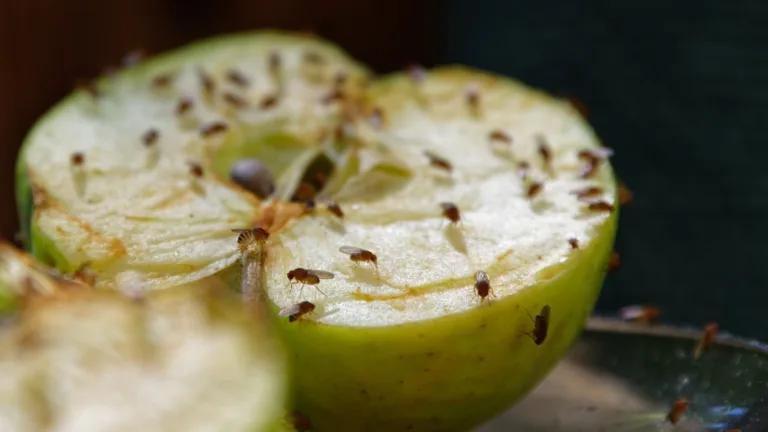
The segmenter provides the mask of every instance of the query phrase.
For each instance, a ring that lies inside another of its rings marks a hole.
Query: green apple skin
[[[428,320],[383,327],[332,326],[307,320],[289,323],[284,317],[275,319],[289,350],[294,408],[308,415],[316,431],[465,431],[477,426],[506,410],[540,382],[564,354],[579,335],[595,303],[604,279],[617,227],[618,211],[614,211],[599,227],[593,238],[564,262],[541,272],[535,284],[466,312]],[[16,169],[16,197],[22,229],[27,241],[25,246],[38,260],[66,272],[74,270],[51,240],[35,229],[32,187],[26,172],[23,148]],[[544,342],[537,346],[527,334],[533,330],[532,316],[536,316],[545,304],[551,308],[548,334]],[[40,122],[56,115],[56,107]]]

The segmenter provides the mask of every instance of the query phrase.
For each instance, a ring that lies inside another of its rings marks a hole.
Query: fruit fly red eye
[[[519,178],[524,181],[528,179],[528,175],[530,170],[530,165],[528,162],[522,161],[517,164],[517,168],[516,172],[518,177]]]
[[[242,87],[247,87],[250,83],[248,79],[240,71],[233,69],[227,72],[226,77],[228,81],[237,86]]]
[[[214,122],[201,127],[200,132],[201,136],[206,137],[210,137],[227,131],[228,127],[226,123],[220,122]]]
[[[425,80],[427,76],[427,71],[420,65],[416,64],[408,65],[407,71],[410,78],[414,83],[419,84]]]
[[[194,177],[196,178],[200,178],[204,175],[204,171],[201,165],[195,162],[188,162],[189,170],[190,174]]]
[[[512,138],[507,132],[497,129],[490,132],[488,138],[491,142],[498,142],[506,144],[512,144]]]
[[[279,98],[277,94],[271,94],[262,98],[262,99],[259,104],[260,109],[267,109],[272,108],[277,105],[278,101],[279,103]]]
[[[314,311],[316,306],[312,303],[308,301],[302,301],[302,302],[289,306],[280,310],[278,313],[279,316],[288,316],[289,322],[293,322],[298,320]]]
[[[72,166],[77,167],[81,166],[83,165],[85,161],[85,157],[84,153],[80,152],[76,152],[71,154],[70,161]]]
[[[439,204],[443,211],[442,215],[446,218],[451,221],[452,224],[458,224],[461,220],[459,208],[455,204],[448,202],[444,202]]]
[[[674,425],[677,424],[682,416],[688,408],[690,404],[688,400],[684,398],[680,398],[674,402],[666,418],[667,421]]]
[[[603,191],[601,188],[592,186],[593,187],[587,187],[583,189],[572,191],[571,194],[576,195],[578,199],[582,200],[583,199],[592,198],[603,195]]]
[[[142,137],[143,144],[147,147],[151,147],[156,143],[159,138],[159,134],[158,130],[153,128],[154,129],[150,129],[143,134]]]
[[[480,92],[478,86],[474,83],[469,83],[465,89],[465,98],[467,105],[470,109],[474,111],[479,108],[480,100]]]
[[[627,188],[623,182],[620,182],[618,186],[618,194],[619,204],[622,206],[626,205],[632,202],[633,198],[633,194],[631,190]]]
[[[212,95],[215,91],[216,87],[215,82],[211,76],[207,74],[204,70],[200,69],[197,72],[200,83],[204,93],[208,96]]]
[[[649,305],[634,305],[630,306],[624,307],[619,310],[619,314],[622,319],[626,321],[642,322],[644,323],[653,324],[657,322],[661,312],[657,307]]]
[[[491,292],[490,277],[483,271],[477,271],[475,274],[475,289],[477,294],[480,298],[481,304]]]
[[[377,257],[375,254],[367,250],[355,247],[347,246],[343,246],[339,248],[339,251],[350,256],[350,260],[351,260],[357,264],[361,262],[369,262],[373,264],[378,271]]]
[[[452,164],[447,160],[429,151],[425,151],[424,154],[429,160],[430,165],[436,168],[444,170],[448,172],[452,172]]]
[[[605,201],[599,200],[601,201],[593,201],[588,204],[588,209],[592,211],[605,212],[611,213],[614,209],[613,205]]]
[[[530,199],[534,198],[542,191],[543,187],[543,183],[538,182],[534,182],[529,185],[527,192],[527,197]]]
[[[153,88],[158,90],[167,88],[172,82],[175,77],[172,73],[165,74],[159,75],[153,78],[151,84]]]
[[[244,99],[232,93],[228,92],[223,95],[223,100],[228,104],[237,109],[242,109],[248,107],[248,102]]]
[[[545,341],[548,334],[548,330],[550,318],[550,313],[551,309],[549,305],[543,306],[541,311],[535,318],[531,317],[531,318],[534,323],[534,329],[530,332],[525,334],[529,336],[533,340],[536,345],[541,345]]]
[[[572,249],[578,249],[579,247],[579,242],[577,238],[575,237],[570,237],[568,240],[569,243]]]
[[[703,353],[709,349],[712,344],[715,340],[720,326],[716,323],[708,323],[705,327],[701,337],[695,348],[694,353],[694,359],[700,358]]]

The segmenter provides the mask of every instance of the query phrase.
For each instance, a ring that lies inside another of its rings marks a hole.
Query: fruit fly
[[[319,54],[315,52],[311,51],[304,53],[303,60],[306,62],[310,64],[317,65],[321,65],[325,63],[325,59]]]
[[[262,109],[268,109],[272,108],[277,105],[278,101],[279,103],[279,98],[278,94],[274,93],[275,94],[270,94],[263,97],[259,103],[259,107]]]
[[[570,192],[574,195],[580,200],[597,197],[603,195],[603,191],[600,187],[592,186],[581,189]]]
[[[479,89],[476,83],[471,83],[466,86],[465,91],[465,99],[468,106],[471,110],[475,111],[479,108],[480,100],[480,94]]]
[[[312,303],[308,301],[304,301],[292,305],[282,309],[278,312],[278,316],[288,316],[289,322],[293,322],[298,320],[314,311],[316,306]]]
[[[669,412],[666,417],[667,422],[668,421],[673,425],[677,424],[682,416],[688,408],[690,404],[688,400],[684,398],[680,398],[673,403],[671,408]]]
[[[74,167],[78,167],[82,166],[85,162],[85,157],[84,153],[80,152],[76,152],[71,154],[70,159],[71,165]]]
[[[223,100],[228,104],[237,109],[242,109],[248,107],[248,102],[241,97],[229,92],[228,92],[223,95]]]
[[[443,211],[442,215],[446,218],[451,221],[454,225],[459,223],[461,219],[460,212],[458,208],[455,204],[448,202],[444,202],[439,204]]]
[[[488,139],[493,142],[497,142],[509,145],[512,143],[512,137],[506,132],[500,129],[496,129],[491,131],[488,136]]]
[[[608,262],[607,266],[607,270],[608,272],[612,272],[616,270],[620,267],[621,263],[621,258],[617,251],[613,251],[610,256]]]
[[[300,267],[288,271],[287,276],[291,284],[298,283],[302,284],[302,290],[304,285],[313,285],[321,293],[325,296],[325,293],[317,287],[322,279],[330,279],[334,278],[334,274],[326,271],[305,269]]]
[[[528,180],[528,176],[530,169],[530,165],[528,162],[522,161],[517,164],[517,168],[516,173],[518,177],[519,178],[524,181]]]
[[[183,97],[185,98],[180,99],[176,106],[175,113],[179,117],[183,116],[192,109],[194,103],[192,99],[188,97]]]
[[[228,131],[228,124],[221,122],[214,122],[201,127],[200,132],[201,136],[206,138]]]
[[[541,311],[535,318],[531,316],[531,319],[534,323],[533,331],[524,333],[532,339],[536,345],[541,345],[545,340],[547,336],[551,309],[549,305],[544,305],[541,310]]]
[[[226,76],[227,80],[239,87],[246,87],[250,84],[248,79],[240,71],[233,69],[227,72]]]
[[[594,150],[583,150],[578,153],[578,158],[586,162],[586,163],[581,173],[581,178],[587,178],[592,176],[596,171],[599,166],[601,161],[606,159],[613,155],[613,150],[606,147],[602,147]]]
[[[269,232],[262,228],[258,227],[251,229],[232,229],[231,231],[238,234],[237,243],[241,252],[247,252],[253,244],[265,242],[269,237]]]
[[[199,69],[197,73],[199,81],[205,95],[210,96],[215,92],[216,85],[212,77],[203,70]]]
[[[151,84],[152,88],[158,90],[167,88],[172,82],[174,78],[174,74],[168,73],[157,76],[152,79]]]
[[[343,219],[345,215],[339,204],[329,197],[324,195],[321,195],[316,197],[316,200],[324,204],[328,210],[330,212],[339,218]]]
[[[430,165],[436,168],[444,170],[450,173],[452,170],[452,164],[447,160],[429,151],[424,151],[424,154],[429,160]]]
[[[373,253],[367,250],[355,247],[347,246],[343,246],[339,248],[339,251],[350,256],[350,259],[357,264],[361,262],[368,262],[372,263],[378,272],[377,256]]]
[[[611,213],[614,209],[614,205],[602,200],[597,201],[593,201],[588,203],[588,209],[592,211],[605,212]]]
[[[282,61],[279,53],[275,51],[269,54],[268,61],[268,69],[271,74],[276,75],[278,74],[280,70],[282,65]]]
[[[619,204],[622,206],[626,205],[632,202],[633,198],[633,193],[623,182],[619,182],[618,189],[618,196]]]
[[[309,432],[312,428],[312,424],[308,416],[304,414],[297,411],[294,411],[289,414],[289,420],[291,424],[297,432]]]
[[[641,322],[652,324],[656,322],[662,312],[657,307],[649,305],[634,305],[622,308],[619,310],[619,314],[622,319],[626,321]]]
[[[159,137],[159,133],[157,129],[149,129],[149,130],[145,132],[142,136],[142,138],[143,144],[147,147],[151,147],[155,144]]]
[[[700,358],[703,353],[708,350],[711,345],[716,339],[719,328],[718,323],[710,323],[705,326],[701,337],[695,348],[694,353],[694,359]]]
[[[426,79],[427,75],[427,71],[420,65],[416,64],[408,65],[407,71],[410,78],[413,83],[418,84],[422,83]]]
[[[192,176],[196,178],[200,178],[204,175],[204,171],[202,167],[199,163],[195,162],[188,162],[189,170],[189,171]]]
[[[542,191],[543,187],[543,183],[537,182],[532,182],[529,186],[527,190],[526,194],[529,199],[533,199],[534,198]]]
[[[540,135],[537,135],[536,138],[538,145],[537,151],[542,159],[544,165],[544,169],[548,172],[552,173],[552,152],[544,136]]]
[[[490,293],[492,296],[492,290],[489,276],[483,271],[477,271],[475,274],[475,284],[474,286],[477,294],[480,298],[481,304],[488,296]]]
[[[578,249],[579,247],[579,242],[577,238],[575,237],[569,237],[568,241],[572,249]]]

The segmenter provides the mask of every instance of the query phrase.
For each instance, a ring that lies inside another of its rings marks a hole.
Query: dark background
[[[18,146],[35,119],[70,90],[77,79],[92,77],[136,47],[153,54],[205,36],[262,27],[309,30],[334,41],[381,73],[396,70],[413,61],[425,64],[464,63],[511,75],[552,92],[576,96],[590,108],[590,121],[609,147],[616,149],[614,165],[620,177],[635,191],[635,201],[622,211],[617,249],[623,257],[622,269],[609,276],[598,307],[605,312],[633,303],[654,303],[663,308],[665,321],[698,325],[714,319],[736,334],[768,339],[768,296],[764,295],[768,282],[768,229],[766,225],[768,177],[764,172],[768,142],[764,128],[768,119],[768,5],[758,0],[704,2],[659,0],[605,1],[574,0],[542,1],[447,0],[443,2],[331,0],[190,0],[113,0],[109,1],[3,0],[0,17],[0,187],[2,235],[10,238],[17,229],[13,200],[13,167]]]

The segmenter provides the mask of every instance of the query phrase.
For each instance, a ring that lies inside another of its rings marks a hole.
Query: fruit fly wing
[[[642,317],[645,313],[646,309],[644,306],[636,305],[624,307],[619,310],[620,315],[623,320],[631,320],[636,319]]]
[[[347,246],[343,246],[339,248],[339,251],[346,254],[357,254],[363,252],[363,249],[357,248],[358,247]]]
[[[478,281],[482,281],[489,282],[490,280],[488,275],[483,271],[477,271],[475,275],[475,279]]]
[[[334,278],[334,274],[330,272],[319,270],[307,270],[311,273],[315,275],[320,279],[332,279]]]
[[[289,306],[282,309],[278,312],[278,316],[289,316],[297,314],[301,311],[301,307],[298,303]]]
[[[442,209],[445,210],[451,209],[456,207],[455,204],[454,204],[450,202],[442,202],[439,204]]]

